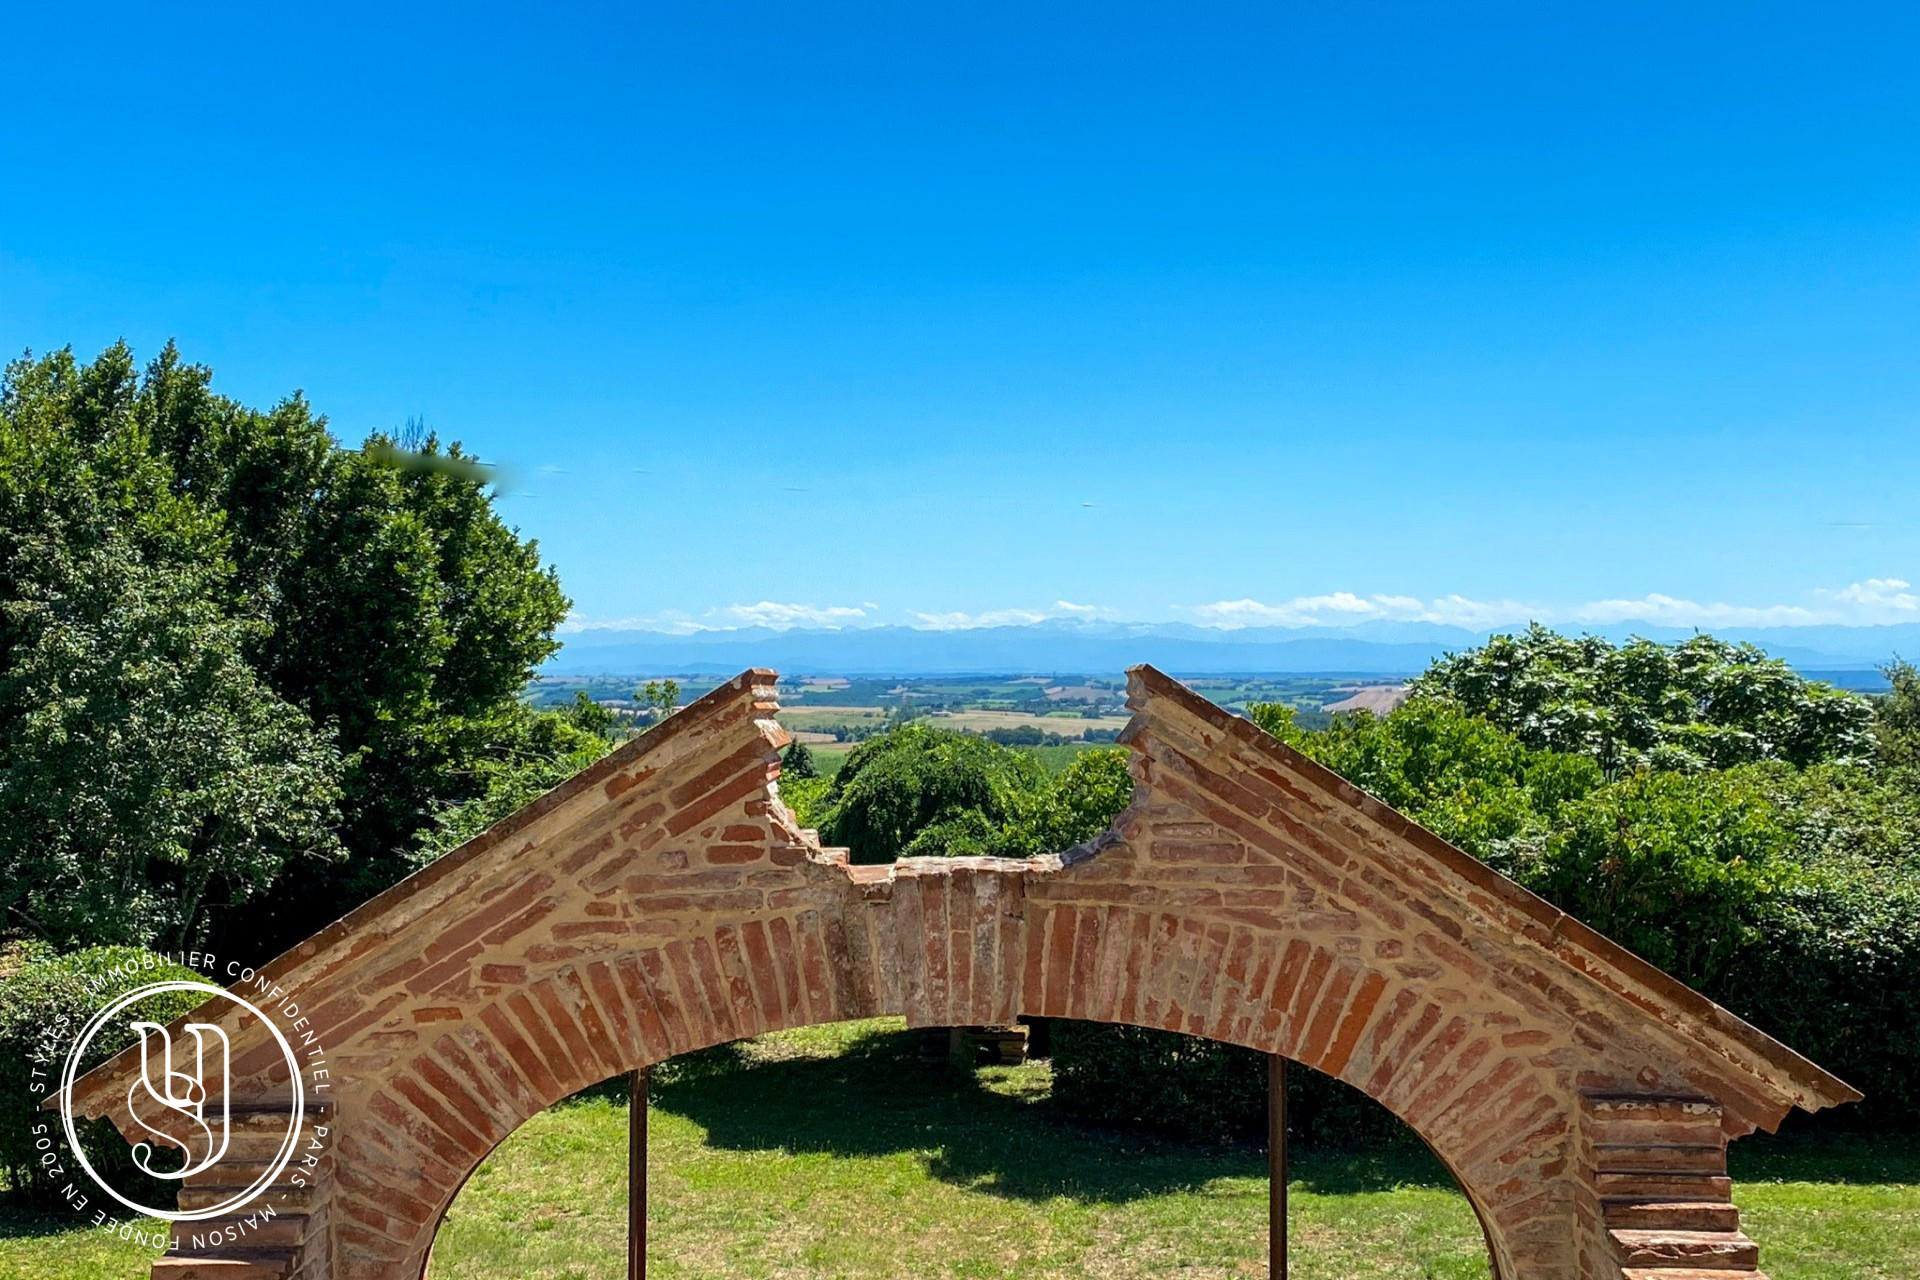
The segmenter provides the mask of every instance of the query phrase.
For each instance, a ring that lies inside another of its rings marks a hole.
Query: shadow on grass
[[[835,1056],[752,1062],[723,1054],[666,1074],[654,1089],[653,1106],[699,1123],[713,1146],[746,1151],[781,1151],[869,1157],[908,1152],[924,1153],[928,1171],[945,1182],[1026,1201],[1062,1196],[1087,1202],[1122,1202],[1202,1187],[1220,1178],[1264,1178],[1266,1155],[1254,1147],[1194,1147],[1160,1137],[1087,1128],[1064,1118],[1044,1096],[991,1090],[982,1075],[922,1061],[915,1033],[878,1031],[857,1037]],[[1410,1186],[1456,1189],[1445,1168],[1410,1136],[1407,1142],[1361,1152],[1297,1150],[1290,1155],[1293,1186],[1323,1195],[1378,1191]]]
[[[86,1227],[89,1219],[69,1210],[48,1209],[8,1202],[4,1197],[0,1197],[0,1240],[15,1239],[36,1239],[67,1236]]]

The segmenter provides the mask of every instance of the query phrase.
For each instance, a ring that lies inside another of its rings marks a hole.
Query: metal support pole
[[[649,1098],[649,1070],[642,1068],[633,1072],[630,1078],[629,1155],[628,1280],[645,1280],[646,1270],[647,1142]]]
[[[1286,1280],[1288,1273],[1287,1172],[1286,1059],[1277,1053],[1269,1056],[1268,1112],[1269,1202],[1269,1274],[1272,1280]]]

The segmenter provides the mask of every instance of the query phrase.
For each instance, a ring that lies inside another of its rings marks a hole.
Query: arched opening
[[[324,1162],[316,1155],[301,1214],[271,1258],[215,1247],[183,1263],[243,1261],[262,1278],[301,1275],[319,1258],[334,1280],[419,1280],[446,1209],[486,1159],[538,1115],[594,1083],[722,1043],[889,1015],[916,1027],[997,1024],[1035,1015],[1178,1031],[1303,1063],[1356,1087],[1414,1127],[1451,1170],[1483,1223],[1493,1271],[1512,1280],[1580,1280],[1699,1261],[1751,1272],[1759,1254],[1727,1196],[1726,1140],[1858,1093],[1315,764],[1146,667],[1130,673],[1132,803],[1104,836],[1054,855],[1029,858],[927,858],[859,868],[796,824],[780,798],[774,673],[750,670],[281,957],[262,976],[301,995],[337,1080]],[[138,1132],[124,1108],[139,1062],[126,1051],[75,1082],[74,1111]],[[284,1106],[260,1072],[274,1048],[232,1019],[235,1091],[262,1115]],[[518,1195],[530,1205],[576,1175],[549,1161]],[[779,1206],[762,1194],[728,1210],[735,1236]],[[845,1119],[854,1134],[890,1094],[869,1088]],[[1012,1206],[998,1179],[979,1172],[965,1189]],[[1058,1176],[1057,1151],[1039,1150],[1030,1176]],[[559,1219],[510,1224],[530,1236],[560,1230]],[[963,1244],[982,1234],[963,1217],[948,1232]],[[1033,1222],[1036,1241],[1066,1227]],[[1233,1232],[1257,1251],[1265,1232]],[[977,1274],[1010,1269],[981,1257]],[[1125,1160],[1094,1161],[1103,1178]]]
[[[910,1031],[895,1017],[786,1030],[681,1056],[655,1067],[648,1142],[651,1275],[1035,1275],[1039,1276],[1266,1275],[1268,1160],[1259,1133],[1182,1134],[1165,1127],[1109,1124],[1059,1105],[1049,1059],[1010,1065],[949,1062],[944,1032]],[[521,1275],[626,1275],[626,1121],[624,1090],[616,1079],[534,1116],[489,1155],[455,1198],[438,1230],[428,1273],[431,1280],[490,1280]],[[1370,1139],[1362,1146],[1295,1140],[1291,1153],[1294,1277],[1490,1277],[1489,1253],[1478,1217],[1455,1181],[1427,1146],[1369,1099],[1296,1064],[1297,1090],[1337,1099]]]

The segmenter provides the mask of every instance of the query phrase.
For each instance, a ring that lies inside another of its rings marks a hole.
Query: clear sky
[[[265,403],[301,387],[346,438],[417,417],[505,466],[505,511],[558,564],[583,624],[640,618],[685,626],[769,618],[956,622],[1031,612],[1222,622],[1474,617],[1492,601],[1564,618],[1920,620],[1920,229],[1920,19],[1911,5],[1526,5],[726,4],[371,6],[37,6],[11,9],[0,37],[0,348],[94,350],[123,335],[146,357],[171,335],[232,395]]]

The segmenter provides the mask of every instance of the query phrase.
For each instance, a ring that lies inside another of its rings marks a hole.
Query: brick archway
[[[690,1050],[768,1031],[888,1013],[925,1026],[999,1022],[1024,1014],[1131,1023],[1206,1036],[1299,1061],[1361,1088],[1416,1130],[1449,1166],[1481,1217],[1497,1274],[1511,1280],[1638,1280],[1644,1268],[1754,1275],[1755,1245],[1739,1232],[1725,1173],[1725,1143],[1786,1115],[1858,1098],[1851,1088],[1348,784],[1148,667],[1130,672],[1132,803],[1110,832],[1085,846],[1039,859],[922,859],[858,868],[796,826],[780,802],[774,673],[751,670],[274,962],[265,979],[298,997],[332,1060],[331,1149],[272,1243],[252,1243],[250,1276],[387,1280],[420,1276],[440,1217],[474,1165],[521,1122],[580,1088]],[[270,1044],[235,1024],[234,1093],[271,1112]],[[76,1109],[113,1118],[139,1063],[124,1053],[75,1084]],[[154,1275],[194,1275],[189,1257],[157,1262]]]

